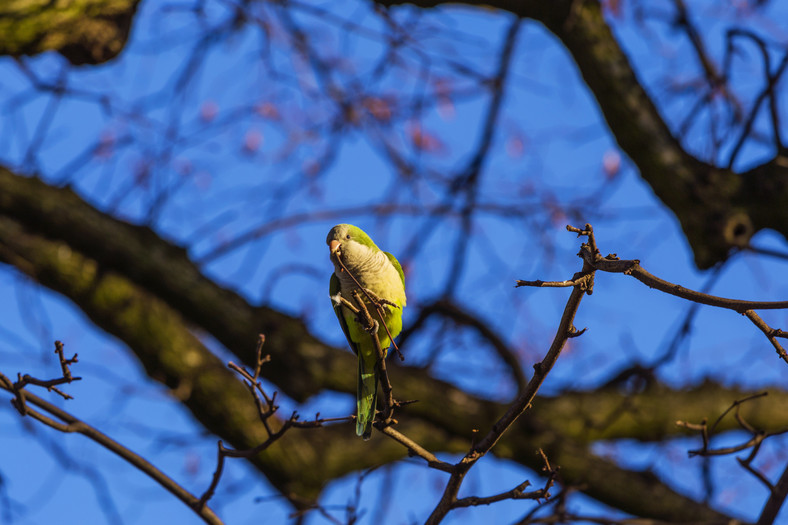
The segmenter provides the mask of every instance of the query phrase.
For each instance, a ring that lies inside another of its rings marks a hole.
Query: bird
[[[382,251],[362,229],[350,224],[338,224],[329,231],[326,241],[334,267],[329,286],[329,292],[334,310],[351,349],[358,357],[357,410],[356,433],[365,440],[370,439],[375,413],[379,373],[377,365],[378,355],[370,332],[366,331],[356,319],[356,315],[342,300],[354,303],[352,292],[358,290],[370,313],[378,325],[377,334],[383,354],[402,329],[402,310],[406,306],[405,279],[401,265],[392,254]],[[378,309],[378,305],[383,312],[382,319]],[[371,300],[378,302],[377,307]]]

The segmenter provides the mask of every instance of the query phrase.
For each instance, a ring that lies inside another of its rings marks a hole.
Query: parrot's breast
[[[402,325],[402,309],[405,305],[406,299],[403,281],[398,271],[383,251],[375,247],[371,248],[357,243],[343,246],[342,253],[342,260],[348,271],[343,271],[340,266],[335,266],[335,274],[339,278],[341,294],[346,299],[352,302],[352,292],[361,286],[379,298],[397,304],[399,308],[386,305],[382,306],[384,323],[379,328],[378,335],[382,348],[387,348],[390,343],[389,333],[392,338],[400,333]],[[348,327],[350,340],[359,344],[359,352],[371,352],[372,348],[365,348],[369,338],[357,325],[353,314],[343,306],[342,310]],[[374,318],[381,320],[379,312],[374,308],[369,309]],[[363,301],[371,306],[368,298],[362,293]]]
[[[394,302],[401,306],[405,303],[404,285],[398,272],[389,260],[385,253],[379,250],[369,250],[362,246],[358,251],[363,253],[356,254],[352,252],[345,257],[344,261],[347,268],[353,275],[362,287],[371,291],[380,298]],[[357,284],[347,272],[338,272],[343,296],[349,298],[353,290],[358,288]]]

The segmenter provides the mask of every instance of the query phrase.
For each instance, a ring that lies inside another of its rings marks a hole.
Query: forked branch
[[[788,301],[751,301],[720,297],[693,290],[664,280],[646,271],[640,264],[640,260],[621,260],[614,254],[602,257],[596,246],[590,242],[583,245],[578,255],[586,262],[591,269],[611,273],[621,273],[632,276],[649,287],[696,303],[732,310],[746,316],[763,332],[782,360],[788,363],[788,353],[776,338],[788,338],[788,332],[772,328],[757,315],[756,310],[788,309]],[[517,280],[516,286],[558,287],[576,286],[583,279],[592,278],[593,272],[582,272],[571,280],[558,282],[528,281]],[[567,231],[584,233],[576,228],[567,225]],[[592,290],[593,280],[588,287]],[[591,227],[587,224],[586,229]]]
[[[72,377],[69,366],[77,361],[76,356],[66,360],[63,355],[63,345],[58,340],[55,351],[59,356],[63,377],[47,381],[37,380],[24,374],[19,381],[13,382],[6,376],[0,372],[0,388],[12,393],[15,397],[12,402],[22,416],[28,416],[56,430],[66,433],[80,433],[120,457],[147,475],[195,511],[204,522],[213,525],[221,525],[222,522],[212,509],[206,506],[197,507],[198,498],[142,457],[78,418],[24,389],[29,384],[44,387],[57,393],[67,399],[72,397],[56,389],[53,385],[68,383],[81,378]],[[33,405],[41,410],[32,409],[29,405]]]
[[[788,467],[787,465],[777,483],[773,484],[765,474],[753,465],[753,463],[761,449],[762,442],[770,437],[788,433],[788,428],[778,431],[769,432],[757,429],[747,421],[740,413],[740,407],[745,403],[764,397],[768,393],[762,392],[733,402],[717,419],[709,428],[705,419],[700,424],[694,424],[683,421],[677,421],[676,425],[699,432],[702,439],[702,448],[688,451],[690,456],[716,456],[733,454],[750,448],[750,452],[746,458],[736,457],[737,461],[741,467],[751,474],[769,490],[769,497],[761,512],[757,525],[771,525],[774,521],[788,494]],[[725,416],[732,412],[742,430],[749,432],[750,438],[745,442],[737,445],[713,449],[711,443],[715,429]]]
[[[200,497],[190,504],[198,512],[205,508],[207,503],[213,496],[221,478],[226,457],[243,458],[250,458],[264,451],[283,436],[290,428],[321,428],[325,423],[346,422],[353,420],[353,416],[334,418],[320,418],[318,412],[314,420],[300,421],[297,413],[293,412],[290,416],[278,429],[274,429],[270,421],[279,407],[275,404],[276,394],[268,395],[259,379],[263,364],[270,362],[270,356],[262,353],[265,338],[264,334],[259,334],[256,350],[257,355],[255,369],[253,373],[232,362],[228,363],[228,367],[237,372],[243,379],[256,404],[260,419],[268,435],[267,439],[250,449],[238,450],[225,447],[221,439],[217,443],[217,464],[210,485]]]

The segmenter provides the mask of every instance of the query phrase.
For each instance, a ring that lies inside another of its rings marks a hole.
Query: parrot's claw
[[[377,333],[379,328],[379,324],[377,320],[372,319],[372,325],[363,329],[371,334],[375,334]]]
[[[373,292],[371,290],[364,288],[365,292],[381,307],[385,307],[388,309],[392,309],[389,307],[400,308],[398,304],[383,298],[379,297]]]
[[[389,310],[393,308],[400,308],[400,306],[394,302],[383,299],[381,299],[380,302],[381,305]]]

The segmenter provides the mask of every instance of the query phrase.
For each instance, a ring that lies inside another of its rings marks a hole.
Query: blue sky
[[[375,75],[381,57],[380,22],[365,3],[297,4],[293,16],[321,46],[318,53],[335,64],[329,78],[348,91],[361,81],[365,92],[415,103],[448,89],[442,104],[427,105],[420,118],[395,120],[388,126],[348,129],[339,142],[329,136],[333,106],[317,89],[323,81],[288,46],[276,7],[257,6],[258,25],[228,36],[220,32],[230,13],[231,3],[210,1],[202,20],[187,10],[189,3],[142,2],[129,45],[120,58],[102,67],[70,68],[56,55],[0,61],[0,161],[21,171],[34,172],[55,183],[70,183],[92,204],[134,222],[149,222],[160,234],[184,246],[199,261],[239,235],[275,220],[305,215],[293,229],[276,230],[203,265],[204,272],[254,302],[265,302],[306,319],[314,333],[337,346],[344,344],[326,296],[330,265],[323,240],[333,223],[353,221],[367,230],[381,247],[400,256],[408,271],[409,314],[444,290],[459,222],[447,218],[426,236],[426,211],[442,204],[442,178],[463,168],[475,150],[487,102],[472,79],[453,70],[456,56],[486,76],[492,73],[511,16],[457,7],[423,14],[408,6],[394,11],[395,20],[407,25],[416,44],[402,52],[403,66]],[[541,26],[525,21],[520,31],[502,113],[480,187],[480,201],[518,208],[517,219],[480,212],[457,293],[460,303],[479,313],[520,351],[525,370],[547,350],[568,291],[513,289],[514,279],[564,280],[579,269],[578,241],[563,229],[567,222],[592,221],[601,251],[639,259],[650,272],[693,289],[703,286],[709,275],[697,271],[675,218],[663,209],[617,147],[565,50]],[[120,342],[96,330],[67,300],[33,285],[10,268],[1,267],[0,288],[5,295],[0,323],[0,371],[45,377],[58,373],[51,342],[60,338],[81,360],[73,369],[84,381],[68,386],[75,399],[61,405],[146,457],[196,494],[206,488],[213,470],[216,438],[206,434],[160,385],[151,382]],[[0,447],[8,452],[0,464],[0,521],[19,523],[193,523],[197,518],[151,481],[80,436],[62,435],[22,419],[8,405],[0,411]],[[570,346],[542,390],[551,395],[566,387],[590,387],[631,361],[649,362],[664,351],[690,306],[619,275],[598,275],[595,294],[585,299],[575,324],[590,330]],[[770,345],[744,317],[704,307],[676,358],[661,370],[660,378],[673,386],[692,384],[706,377],[760,388],[785,382]],[[685,81],[698,73],[685,42],[656,23],[638,25],[627,11],[612,22],[643,79],[672,125],[680,122],[689,104],[666,88],[667,80]],[[417,522],[436,502],[444,476],[413,460],[367,475],[362,485],[363,501],[375,501],[383,489],[396,503],[383,523]],[[241,461],[230,462],[213,504],[227,523],[281,523],[289,511],[269,485]],[[446,341],[432,372],[481,395],[504,400],[514,393],[508,376],[472,338],[458,337],[451,349]],[[742,298],[777,299],[788,296],[783,262],[742,254],[727,266],[711,293]],[[618,447],[635,467],[650,467],[690,494],[699,494],[699,461],[685,458],[692,440],[679,440],[663,449],[631,443]],[[489,495],[538,476],[524,469],[488,457],[473,470],[461,494]],[[758,484],[743,482],[732,457],[713,463],[723,480],[739,477],[734,489],[720,489],[715,504],[752,520],[766,494]],[[732,7],[712,12],[712,2],[696,5],[711,52],[720,53],[725,29],[737,15]],[[446,523],[465,523],[480,515],[499,523],[513,520],[530,510],[530,503],[513,502],[453,513]],[[328,394],[299,406],[284,398],[281,410],[342,416],[353,410],[350,396]],[[398,146],[419,173],[418,181],[404,188],[382,152],[381,134]],[[322,502],[342,506],[354,497],[357,474],[329,485]],[[73,91],[61,101],[31,89],[31,75],[43,80],[63,79]],[[428,330],[407,348],[409,363],[421,363],[439,340]],[[408,135],[416,124],[441,142],[432,153],[407,147]],[[744,97],[752,92],[756,53],[745,54],[736,83]],[[776,6],[769,24],[760,15],[738,20],[782,38]],[[687,143],[700,155],[709,151],[702,118]],[[367,204],[398,206],[398,214],[369,217],[354,212]],[[785,240],[764,231],[753,242],[785,251]],[[769,154],[757,144],[742,151],[742,167]],[[195,56],[205,29],[216,31],[218,43]],[[618,176],[606,177],[602,162],[620,156]],[[177,87],[193,56],[198,65],[184,90]],[[763,314],[774,326],[788,326],[784,311]],[[333,15],[359,25],[348,31],[337,27]],[[577,508],[600,510],[580,496]],[[309,214],[332,212],[331,218],[308,218]],[[221,356],[227,352],[206,338]]]

